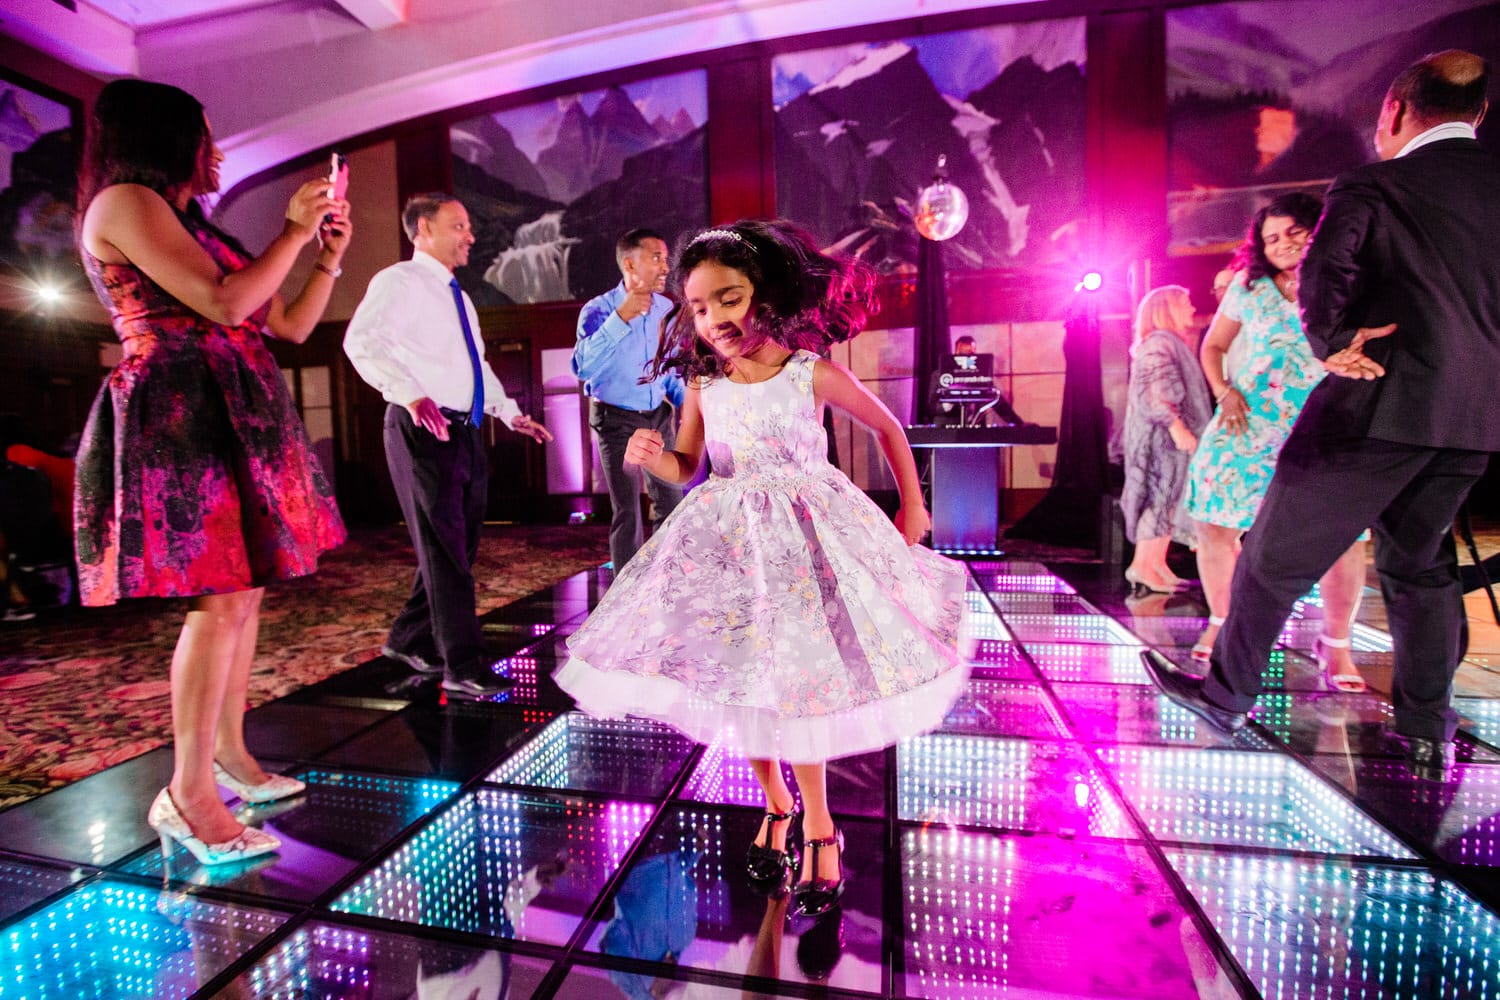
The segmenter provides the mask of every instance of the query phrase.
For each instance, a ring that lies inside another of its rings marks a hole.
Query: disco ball
[[[915,228],[923,237],[935,241],[947,240],[958,234],[966,223],[969,215],[969,202],[962,190],[943,179],[939,179],[919,192],[914,213]]]

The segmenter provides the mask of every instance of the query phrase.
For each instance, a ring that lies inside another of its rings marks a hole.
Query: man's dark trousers
[[[1375,557],[1395,652],[1392,696],[1398,733],[1433,740],[1451,740],[1458,718],[1448,705],[1452,679],[1465,648],[1465,620],[1451,525],[1463,500],[1487,467],[1488,453],[1410,445],[1368,438],[1317,436],[1298,426],[1284,447],[1263,505],[1245,539],[1233,578],[1231,611],[1214,645],[1212,669],[1203,688],[1209,700],[1225,708],[1247,712],[1263,689],[1262,674],[1291,609],[1368,525],[1374,531]]]
[[[665,401],[654,410],[642,412],[616,407],[598,400],[590,400],[590,423],[599,451],[612,510],[609,540],[611,557],[615,571],[619,571],[644,542],[644,528],[639,496],[642,488],[642,476],[653,507],[653,526],[659,525],[681,501],[683,495],[681,487],[661,481],[637,468],[625,466],[625,453],[629,440],[637,429],[648,428],[660,433],[668,450],[675,446],[675,413]]]
[[[418,566],[409,599],[392,626],[387,643],[396,651],[443,663],[449,678],[473,677],[487,672],[472,571],[487,503],[487,458],[481,429],[468,424],[467,415],[447,411],[449,440],[444,442],[414,422],[405,407],[389,405],[384,421],[384,443],[392,482],[415,549]]]

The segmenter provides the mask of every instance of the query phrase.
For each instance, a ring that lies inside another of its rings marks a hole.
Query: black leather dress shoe
[[[483,698],[507,692],[515,687],[516,682],[507,677],[487,672],[481,675],[445,676],[441,684],[442,689],[450,693],[477,698]]]
[[[1414,776],[1422,780],[1435,781],[1446,781],[1454,762],[1454,749],[1452,741],[1442,741],[1402,735],[1406,745],[1405,763]]]
[[[417,655],[400,652],[387,645],[383,645],[380,649],[380,654],[384,657],[400,663],[421,674],[431,674],[442,673],[444,669],[441,663],[433,663]]]
[[[1155,650],[1145,650],[1141,654],[1143,664],[1154,685],[1171,700],[1198,715],[1219,731],[1228,734],[1242,728],[1248,720],[1248,714],[1223,708],[1209,701],[1203,693],[1203,679],[1177,670],[1173,664]]]

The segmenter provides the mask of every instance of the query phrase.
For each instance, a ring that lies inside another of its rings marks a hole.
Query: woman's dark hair
[[[170,192],[194,179],[208,135],[203,107],[194,97],[177,87],[135,79],[120,79],[107,84],[100,93],[88,121],[78,189],[79,220],[97,192],[110,185],[132,183],[148,187],[170,201]]]
[[[663,336],[646,381],[674,371],[689,380],[723,375],[722,359],[697,337],[693,314],[682,305],[684,283],[695,268],[708,261],[744,273],[754,290],[747,324],[756,332],[791,350],[807,349],[818,353],[857,334],[877,309],[874,272],[862,261],[824,254],[807,231],[786,220],[749,220],[700,232],[682,248],[672,280],[678,303],[663,321]]]
[[[1236,252],[1230,266],[1233,270],[1245,272],[1244,285],[1248,288],[1259,278],[1279,273],[1280,269],[1271,264],[1266,255],[1262,230],[1267,217],[1288,218],[1311,234],[1318,223],[1322,210],[1322,201],[1315,196],[1301,192],[1290,192],[1279,196],[1256,212],[1249,226],[1243,242]]]

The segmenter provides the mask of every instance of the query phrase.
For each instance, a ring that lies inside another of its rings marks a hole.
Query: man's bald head
[[[1401,72],[1392,83],[1383,102],[1374,138],[1375,148],[1381,159],[1392,159],[1413,139],[1433,127],[1449,122],[1463,122],[1477,127],[1487,108],[1486,96],[1489,79],[1488,63],[1480,56],[1461,50],[1447,50],[1423,57]]]
[[[1454,49],[1428,55],[1410,66],[1395,78],[1388,91],[1387,100],[1405,103],[1413,115],[1429,125],[1452,121],[1476,122],[1485,109],[1490,70],[1486,60],[1476,54]]]

